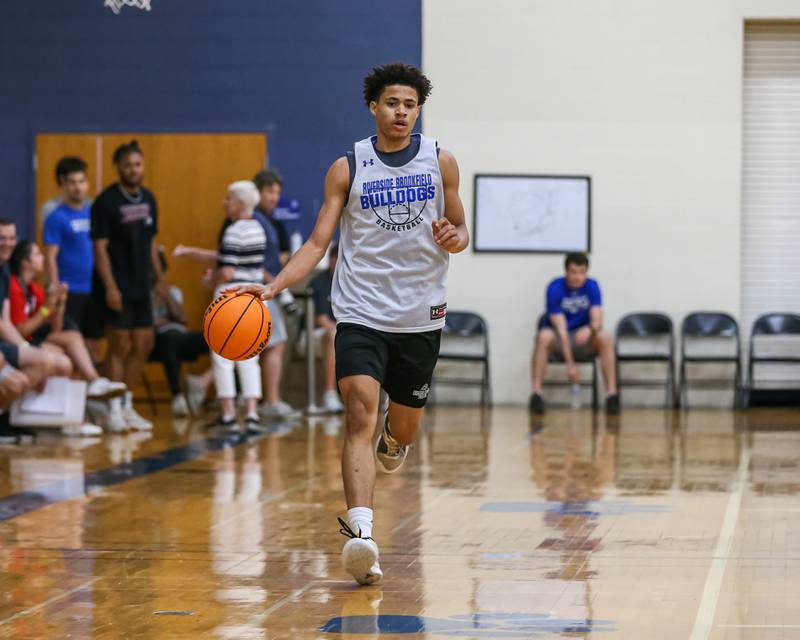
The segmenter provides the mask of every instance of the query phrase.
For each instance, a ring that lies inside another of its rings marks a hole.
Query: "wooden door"
[[[142,149],[145,160],[145,185],[155,193],[159,210],[159,232],[155,242],[165,247],[169,261],[168,280],[183,290],[189,328],[200,329],[203,314],[212,293],[201,285],[204,267],[187,259],[171,259],[171,252],[177,244],[216,248],[223,217],[222,203],[227,185],[236,180],[252,178],[265,164],[267,142],[266,135],[257,133],[227,134],[175,134],[125,133],[68,134],[41,134],[36,137],[37,171],[36,180],[37,238],[41,238],[41,221],[37,216],[43,204],[58,193],[54,175],[56,162],[64,155],[77,155],[88,163],[88,177],[91,183],[90,193],[93,197],[118,178],[112,162],[112,154],[118,145],[136,139]]]

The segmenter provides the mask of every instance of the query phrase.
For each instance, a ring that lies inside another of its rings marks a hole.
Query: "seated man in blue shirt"
[[[557,278],[549,284],[546,295],[547,311],[540,323],[535,345],[532,367],[533,371],[532,392],[529,402],[529,411],[543,414],[545,407],[541,394],[543,380],[549,356],[554,352],[560,355],[566,364],[569,380],[575,384],[580,380],[576,360],[584,360],[599,355],[607,393],[606,410],[611,413],[619,412],[619,400],[617,391],[615,355],[613,339],[609,332],[603,330],[603,316],[600,286],[594,279],[588,278],[589,257],[582,253],[568,253],[565,260],[565,277]]]

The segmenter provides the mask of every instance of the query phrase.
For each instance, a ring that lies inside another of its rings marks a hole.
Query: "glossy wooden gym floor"
[[[251,439],[214,437],[195,422],[159,417],[153,437],[109,436],[83,447],[62,438],[42,438],[31,446],[2,448],[0,515],[0,638],[267,638],[271,639],[378,638],[800,638],[800,503],[800,413],[793,411],[695,411],[677,415],[657,410],[627,410],[616,421],[587,411],[555,411],[532,423],[523,409],[439,409],[428,413],[425,433],[400,474],[378,478],[376,497],[376,529],[385,577],[382,587],[358,588],[341,570],[337,515],[343,514],[339,461],[343,425],[339,418],[318,418]]]

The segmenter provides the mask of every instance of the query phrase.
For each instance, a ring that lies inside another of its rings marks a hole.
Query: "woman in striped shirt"
[[[232,221],[223,234],[218,252],[178,245],[174,252],[174,256],[190,256],[202,260],[217,262],[215,297],[234,284],[264,284],[263,264],[266,247],[266,235],[260,223],[253,219],[253,211],[260,199],[259,192],[251,181],[243,180],[229,185],[224,202],[224,207],[227,217]],[[240,384],[246,407],[245,428],[251,431],[261,431],[265,429],[257,414],[257,405],[261,395],[261,373],[257,355],[247,360],[234,362],[212,352],[212,364],[217,395],[220,403],[221,415],[213,425],[238,430],[235,407],[235,371],[239,374]]]

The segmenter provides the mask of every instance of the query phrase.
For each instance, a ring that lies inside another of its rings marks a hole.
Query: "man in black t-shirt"
[[[331,293],[333,277],[338,256],[338,244],[334,241],[329,250],[329,269],[320,272],[312,279],[310,286],[313,292],[313,296],[315,315],[315,325],[322,333],[324,340],[325,378],[325,389],[323,397],[323,408],[328,411],[338,413],[342,411],[343,407],[337,391],[335,364],[335,345],[336,323],[331,304]]]
[[[93,241],[95,261],[95,275],[92,289],[97,302],[105,307],[110,328],[109,376],[115,380],[124,380],[130,390],[141,382],[142,369],[154,346],[153,318],[150,293],[152,282],[151,273],[160,283],[162,275],[154,238],[158,229],[157,203],[152,193],[142,186],[144,171],[144,158],[137,142],[135,140],[116,148],[113,158],[120,180],[102,191],[91,207],[91,237]],[[151,429],[153,424],[139,415],[133,408],[132,395],[129,391],[123,400],[121,411],[111,410],[110,429]]]

